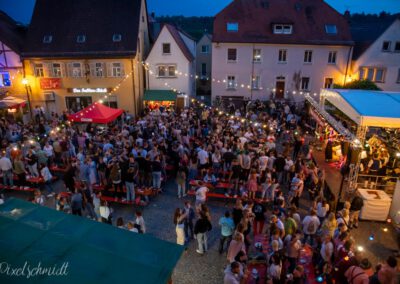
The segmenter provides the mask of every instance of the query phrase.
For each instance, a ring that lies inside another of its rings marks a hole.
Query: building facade
[[[145,75],[142,63],[149,49],[149,39],[146,0],[123,0],[116,2],[105,0],[96,1],[96,10],[92,6],[92,1],[86,0],[59,1],[43,0],[37,0],[35,6],[31,22],[27,34],[26,47],[22,54],[24,63],[25,75],[34,106],[38,105],[44,106],[47,112],[61,112],[65,110],[76,112],[96,101],[103,100],[106,105],[121,108],[132,114],[138,113],[141,107],[145,84]]]
[[[193,39],[183,32],[170,24],[164,24],[146,60],[148,71],[148,90],[172,90],[179,94],[191,96],[195,96],[195,65],[196,43]]]
[[[196,74],[198,79],[197,81],[197,95],[200,96],[207,95],[211,95],[211,79],[212,73],[211,69],[212,65],[212,35],[208,34],[204,34],[197,44],[196,53]]]
[[[217,97],[235,99],[254,99],[266,100],[272,97],[279,99],[303,100],[302,93],[309,93],[319,94],[320,88],[329,88],[335,83],[343,84],[350,70],[352,49],[353,44],[348,24],[345,18],[323,1],[305,0],[290,0],[286,1],[274,0],[266,0],[247,1],[235,0],[215,16],[212,50],[212,94],[213,100]]]
[[[380,88],[385,91],[400,91],[400,19],[396,19],[388,26],[383,25],[386,28],[378,34],[371,40],[374,35],[371,29],[360,30],[361,27],[355,25],[352,27],[353,33],[356,43],[356,47],[360,52],[355,53],[353,59],[352,74],[352,78],[364,80],[369,80],[375,83]],[[367,37],[362,38],[358,41],[356,36],[362,36],[363,32]]]

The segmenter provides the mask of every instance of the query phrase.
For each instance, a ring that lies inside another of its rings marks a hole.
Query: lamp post
[[[31,99],[30,95],[31,89],[29,83],[29,82],[25,77],[22,79],[22,83],[25,87],[28,101],[29,109],[29,110],[31,121],[33,121],[33,116],[32,112]]]

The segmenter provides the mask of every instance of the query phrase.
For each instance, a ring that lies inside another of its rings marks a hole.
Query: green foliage
[[[371,90],[381,90],[375,83],[368,80],[355,80],[344,85],[334,84],[333,88],[338,89],[352,89]]]

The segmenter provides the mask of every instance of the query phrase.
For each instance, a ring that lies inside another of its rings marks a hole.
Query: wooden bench
[[[16,191],[31,192],[35,191],[37,188],[30,187],[24,186],[15,186],[11,187],[9,186],[5,186],[2,184],[0,184],[0,189],[3,189]]]

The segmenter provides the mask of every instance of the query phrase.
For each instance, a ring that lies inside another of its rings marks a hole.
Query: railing
[[[375,175],[359,174],[358,177],[357,182],[357,186],[362,188],[377,189],[388,191],[394,191],[396,184],[400,177],[386,176]]]

